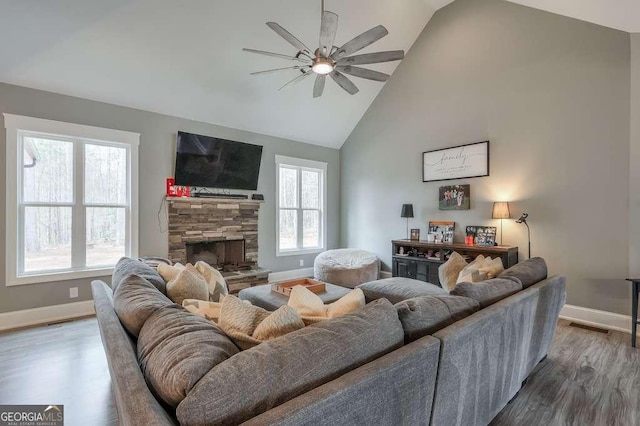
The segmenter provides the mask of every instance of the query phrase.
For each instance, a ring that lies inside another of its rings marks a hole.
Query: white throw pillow
[[[365,297],[362,289],[355,289],[331,304],[325,305],[319,296],[303,286],[296,286],[292,288],[289,300],[288,305],[295,309],[303,320],[306,325],[341,316],[358,308],[365,306]]]
[[[440,283],[444,289],[450,292],[455,288],[461,271],[467,266],[467,263],[461,255],[454,251],[446,262],[440,266],[438,270]]]

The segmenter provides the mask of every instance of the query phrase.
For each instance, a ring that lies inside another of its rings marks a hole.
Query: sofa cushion
[[[481,308],[484,308],[522,290],[523,286],[516,278],[508,279],[497,278],[476,283],[470,283],[466,282],[458,284],[450,294],[457,296],[469,297],[479,302]]]
[[[147,265],[143,262],[126,257],[122,257],[117,263],[112,276],[111,287],[114,292],[118,289],[117,288],[123,279],[130,275],[135,274],[145,279],[158,289],[161,293],[166,294],[166,283],[156,270]]]
[[[444,290],[451,291],[455,287],[460,273],[464,268],[468,266],[466,261],[461,255],[454,251],[448,260],[438,268],[439,280]]]
[[[306,325],[308,325],[329,319],[338,317],[366,305],[365,296],[361,289],[354,289],[336,301],[332,303],[325,305],[320,296],[312,292],[306,287],[298,285],[292,288],[288,303],[289,306],[296,310]]]
[[[176,413],[180,424],[191,425],[214,424],[238,424],[313,389],[402,346],[404,334],[395,309],[388,300],[378,300],[344,316],[315,324],[277,339],[269,341],[237,355],[217,366],[207,373],[180,404]]]
[[[170,406],[175,407],[182,401],[196,383],[212,368],[235,355],[239,350],[227,336],[213,323],[203,318],[190,314],[178,305],[173,305],[159,309],[151,315],[140,331],[137,347],[138,359],[143,373],[147,382],[158,396]]]
[[[445,295],[449,294],[445,290],[436,285],[408,278],[398,277],[393,277],[370,282],[357,286],[363,291],[367,303],[382,298],[386,298],[393,304],[415,297],[440,294]]]
[[[208,301],[209,299],[209,293],[207,284],[194,267],[188,264],[187,267],[179,271],[175,278],[167,283],[166,287],[167,295],[174,303],[181,304],[186,299],[192,299]]]
[[[403,327],[405,336],[405,343],[409,343],[427,335],[433,334],[439,330],[452,324],[472,314],[480,309],[479,303],[475,300],[470,298],[457,296],[424,296],[403,301],[395,305],[398,315]]]
[[[519,263],[501,273],[498,278],[516,277],[521,282],[524,288],[528,288],[530,286],[547,278],[548,271],[546,263],[544,259],[539,257],[535,257]]]
[[[220,327],[241,349],[246,350],[265,341],[273,339],[305,327],[304,323],[294,308],[286,305],[278,308],[274,313],[241,300],[234,296],[225,296],[221,304],[219,323]]]
[[[172,302],[147,280],[137,275],[129,275],[122,280],[115,291],[113,303],[115,311],[120,321],[130,334],[138,338],[140,330],[149,317],[157,310],[166,306],[172,305]]]

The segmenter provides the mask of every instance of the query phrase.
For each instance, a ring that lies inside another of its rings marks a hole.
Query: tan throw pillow
[[[225,279],[219,271],[203,261],[199,261],[195,264],[195,268],[207,283],[209,292],[209,302],[220,302],[220,298],[229,294],[227,285]]]
[[[455,288],[459,274],[467,265],[467,263],[461,255],[454,251],[447,262],[440,266],[438,270],[440,282],[444,289],[450,292]]]
[[[182,301],[182,306],[189,312],[209,320],[217,324],[220,316],[221,303],[217,302],[210,302],[201,300],[191,299],[186,299]]]
[[[179,263],[176,263],[172,266],[165,264],[160,264],[157,266],[157,270],[164,280],[168,282],[174,280],[180,272],[180,271],[184,269],[183,265]]]
[[[303,286],[294,286],[291,292],[288,305],[296,310],[306,325],[308,325],[329,319],[338,317],[366,305],[364,293],[361,289],[355,289],[331,304],[325,305],[319,296]]]
[[[167,295],[173,302],[181,305],[184,299],[189,299],[208,300],[208,296],[209,296],[207,284],[203,279],[195,275],[186,268],[181,270],[175,278],[167,283]]]
[[[234,342],[239,348],[246,350],[268,340],[274,339],[296,330],[304,328],[305,324],[294,309],[285,305],[272,313],[258,307],[245,303],[234,296],[225,296],[221,304],[219,326]]]

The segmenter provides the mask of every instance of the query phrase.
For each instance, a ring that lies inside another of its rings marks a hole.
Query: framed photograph
[[[411,229],[410,235],[410,239],[413,240],[420,240],[420,229]]]
[[[494,246],[496,241],[497,227],[485,226],[466,226],[466,233],[467,237],[473,237],[474,245],[485,246]]]
[[[439,210],[470,210],[470,185],[457,185],[453,186],[442,186],[439,190]]]
[[[435,241],[443,243],[453,243],[454,234],[455,226],[455,222],[429,222],[429,234],[435,235]]]
[[[481,142],[463,145],[450,148],[428,151],[423,153],[423,182],[429,182],[489,176],[489,151],[490,141]]]

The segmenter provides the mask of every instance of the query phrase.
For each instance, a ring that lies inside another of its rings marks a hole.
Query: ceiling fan
[[[258,50],[244,48],[243,51],[294,61],[299,64],[288,67],[255,72],[250,75],[258,75],[289,70],[298,70],[301,74],[284,85],[279,90],[289,87],[301,81],[311,75],[316,75],[313,93],[314,98],[322,96],[328,74],[338,85],[351,95],[358,93],[359,89],[345,74],[365,79],[383,82],[387,81],[390,76],[384,73],[356,66],[361,65],[403,60],[404,56],[404,50],[388,51],[350,56],[386,36],[389,32],[384,26],[379,25],[354,38],[340,47],[334,46],[338,25],[338,15],[324,9],[324,0],[321,0],[322,14],[319,47],[313,51],[280,25],[270,21],[266,25],[297,49],[297,54],[289,55]]]

